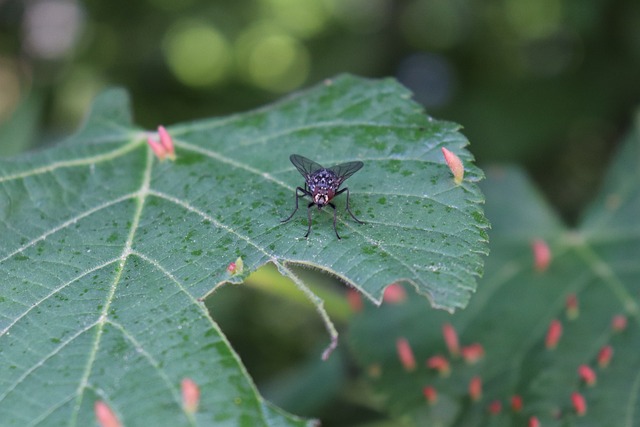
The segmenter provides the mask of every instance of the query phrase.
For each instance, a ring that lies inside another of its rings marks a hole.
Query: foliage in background
[[[640,383],[640,309],[640,221],[640,125],[639,121],[611,165],[603,187],[575,229],[566,227],[519,169],[511,168],[492,168],[483,187],[487,200],[487,214],[493,225],[491,232],[491,255],[477,294],[465,310],[453,316],[431,310],[414,297],[399,304],[385,304],[379,310],[370,307],[354,319],[349,335],[354,354],[382,399],[384,408],[400,419],[411,419],[418,425],[445,426],[526,426],[534,416],[542,426],[578,426],[637,425],[640,420],[640,401],[638,391]],[[413,369],[403,366],[397,352],[398,338],[408,339],[417,362]],[[481,392],[471,390],[473,381],[481,384]],[[583,409],[574,393],[581,395],[586,404]],[[459,339],[452,341],[452,325]],[[550,259],[545,255],[546,244],[550,251]]]

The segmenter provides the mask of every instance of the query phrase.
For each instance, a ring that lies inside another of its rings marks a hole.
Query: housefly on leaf
[[[359,223],[364,224],[351,211],[349,207],[349,191],[348,187],[340,188],[343,182],[365,165],[360,161],[356,161],[339,164],[328,168],[326,168],[315,162],[300,155],[294,154],[289,157],[292,163],[302,175],[305,179],[305,183],[304,187],[297,187],[296,191],[295,208],[291,215],[280,222],[286,222],[290,220],[298,209],[298,199],[305,196],[310,196],[312,200],[308,205],[308,229],[304,237],[307,238],[311,230],[311,208],[315,205],[319,210],[328,204],[334,211],[333,225],[337,238],[341,239],[336,228],[336,206],[330,201],[336,196],[346,191],[346,209],[354,220]]]

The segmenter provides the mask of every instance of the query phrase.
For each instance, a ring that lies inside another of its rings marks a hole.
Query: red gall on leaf
[[[551,350],[556,348],[562,334],[562,324],[557,320],[553,320],[551,323],[547,332],[545,344],[546,348]]]
[[[489,413],[493,415],[496,415],[500,413],[502,409],[502,404],[500,401],[496,400],[490,403],[488,409]]]
[[[593,386],[596,382],[596,374],[594,370],[593,372],[593,369],[587,365],[583,364],[578,367],[578,374],[583,381],[589,386]]]
[[[613,353],[613,348],[609,345],[602,347],[598,354],[597,361],[598,359],[598,365],[602,368],[604,368],[608,366],[611,360]]]
[[[169,134],[164,127],[161,124],[158,128],[158,134],[159,142],[149,136],[147,139],[148,144],[153,151],[156,156],[162,161],[168,158],[173,161],[176,159],[175,150],[171,136]]]
[[[423,389],[423,394],[430,405],[437,403],[438,396],[437,393],[436,389],[432,386],[425,386]]]
[[[403,303],[406,299],[406,292],[403,286],[396,283],[394,283],[386,287],[383,294],[383,301],[387,303],[396,304]]]
[[[578,416],[582,416],[585,415],[587,408],[586,401],[584,397],[584,396],[577,392],[573,392],[571,396],[572,405],[573,405],[575,411]]]
[[[569,320],[574,320],[578,317],[579,313],[579,307],[577,298],[576,294],[568,294],[566,301],[566,315]]]
[[[200,395],[200,391],[198,386],[192,379],[188,378],[184,378],[181,382],[181,386],[183,406],[186,412],[193,414],[197,411],[199,403]]]
[[[519,395],[515,395],[511,397],[511,407],[514,412],[520,412],[522,409],[523,405],[523,401],[521,396]]]
[[[445,323],[442,328],[442,331],[445,342],[449,352],[452,356],[457,357],[460,353],[459,342],[457,333],[454,327],[449,323]]]
[[[97,422],[100,427],[122,427],[122,425],[113,411],[104,401],[99,400],[94,403],[94,410]]]
[[[163,146],[158,142],[154,140],[150,137],[147,137],[147,142],[149,146],[157,157],[161,160],[163,160],[166,156],[165,150]]]
[[[452,173],[454,178],[454,182],[458,185],[462,183],[464,176],[464,166],[462,162],[458,156],[447,149],[443,147],[442,150],[445,160]]]
[[[346,295],[347,301],[353,313],[354,312],[361,312],[363,308],[363,302],[361,294],[356,290],[352,288],[348,288]]]
[[[402,365],[406,371],[413,371],[416,367],[416,363],[414,355],[409,343],[406,339],[401,337],[397,339],[396,344],[397,351],[400,361]]]
[[[235,262],[231,262],[227,267],[227,271],[232,275],[241,275],[243,272],[244,267],[242,258],[238,257]]]
[[[428,368],[433,369],[439,372],[443,376],[448,376],[450,373],[450,365],[448,361],[444,356],[438,355],[434,355],[427,360],[426,364]]]
[[[620,332],[626,329],[627,324],[627,320],[626,316],[622,315],[617,315],[613,317],[612,322],[612,327],[613,331],[618,332]]]
[[[551,261],[551,253],[550,249],[548,245],[544,240],[540,239],[534,239],[531,244],[532,249],[534,258],[534,267],[536,271],[541,272],[546,271]]]
[[[461,350],[461,354],[466,363],[470,364],[474,364],[484,356],[484,350],[481,344],[477,343],[474,343],[464,347]]]
[[[532,415],[529,419],[528,427],[540,427],[541,425],[537,417],[533,416]]]
[[[167,131],[164,126],[160,125],[158,128],[158,133],[160,141],[160,142],[165,149],[166,149],[168,153],[173,153],[175,156],[175,150],[173,144],[172,138],[171,137]]]
[[[471,400],[475,402],[476,401],[480,400],[482,396],[482,382],[480,377],[479,376],[475,376],[470,380],[469,387],[469,393]]]

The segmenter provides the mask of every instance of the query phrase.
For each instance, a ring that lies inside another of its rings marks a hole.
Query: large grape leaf
[[[227,340],[205,310],[201,299],[225,282],[241,282],[252,270],[271,262],[314,300],[334,334],[320,299],[311,293],[291,270],[291,263],[327,269],[375,301],[392,281],[410,282],[436,306],[451,310],[465,305],[482,269],[482,254],[486,253],[485,221],[481,207],[482,197],[475,183],[483,176],[463,147],[468,143],[453,124],[431,120],[410,98],[409,92],[392,80],[372,81],[344,76],[255,112],[168,127],[176,147],[177,161],[158,162],[146,144],[147,133],[132,125],[126,95],[115,89],[98,98],[82,130],[58,147],[0,162],[0,420],[7,425],[92,425],[94,401],[105,400],[125,425],[301,425],[307,422],[283,413],[263,400]],[[287,157],[296,152],[326,165],[357,159],[365,162],[365,168],[349,179],[351,209],[367,224],[357,224],[344,213],[344,196],[337,197],[338,227],[343,239],[338,241],[332,229],[332,212],[313,210],[313,233],[305,240],[306,204],[288,224],[279,222],[293,210],[295,189],[304,182]],[[179,385],[183,378],[192,378],[201,388],[200,409],[194,416],[182,408]],[[465,181],[456,186],[439,150],[446,146],[466,162]],[[243,260],[243,271],[226,268],[239,257]]]
[[[514,168],[489,169],[483,188],[487,198],[487,214],[492,223],[491,252],[478,293],[465,310],[452,316],[430,310],[418,299],[410,299],[399,305],[385,304],[378,310],[368,310],[356,318],[350,333],[350,344],[361,364],[377,374],[372,377],[373,386],[385,397],[384,406],[392,415],[410,420],[410,424],[441,426],[527,426],[535,416],[541,426],[631,426],[640,424],[640,318],[638,308],[640,285],[640,128],[636,128],[622,147],[611,167],[602,189],[576,228],[564,226],[522,172]],[[445,343],[443,326],[448,323],[455,327],[462,347],[479,343],[485,355],[474,364],[452,355]],[[403,370],[395,344],[399,337],[407,338],[417,361],[415,371]],[[536,268],[533,247],[541,247],[539,242],[547,242],[552,258],[546,270],[540,257]],[[444,356],[450,363],[449,375],[427,366],[426,361],[437,355]],[[482,396],[477,402],[471,399],[469,384],[476,375],[484,386]],[[556,347],[546,338],[553,320],[560,322],[562,333]],[[438,396],[436,404],[429,404],[423,393],[424,387],[434,387]],[[581,416],[572,399],[573,393],[582,395],[587,411]],[[609,345],[614,354],[608,364],[600,352]],[[511,403],[514,396],[521,398],[522,408],[514,411]],[[594,385],[588,385],[588,371],[589,367],[597,378]],[[373,341],[380,343],[376,348],[368,344]]]

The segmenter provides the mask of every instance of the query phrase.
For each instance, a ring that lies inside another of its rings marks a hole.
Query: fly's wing
[[[306,180],[310,175],[319,170],[323,169],[323,166],[307,158],[296,154],[290,155],[290,160],[292,163],[303,176]]]
[[[336,165],[329,168],[328,169],[334,173],[337,177],[338,181],[338,186],[342,184],[344,181],[350,177],[364,166],[363,162],[359,161],[354,161]]]

